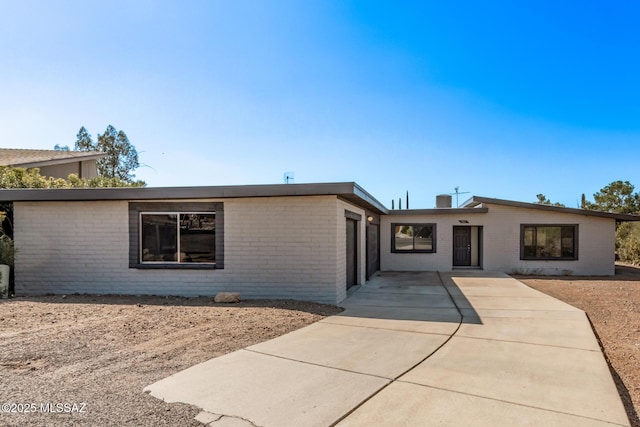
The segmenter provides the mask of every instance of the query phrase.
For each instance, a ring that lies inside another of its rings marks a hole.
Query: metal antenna
[[[459,191],[460,187],[458,186],[454,187],[455,193],[449,193],[449,195],[455,195],[456,197],[456,206],[458,209],[459,205],[459,195],[462,194],[469,194],[469,192],[461,192]]]
[[[284,183],[287,184],[294,183],[295,178],[294,176],[294,172],[289,171],[284,173],[283,178]]]

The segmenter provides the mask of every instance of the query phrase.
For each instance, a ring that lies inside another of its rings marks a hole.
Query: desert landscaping
[[[199,411],[187,405],[167,404],[142,392],[145,386],[195,364],[283,334],[314,322],[342,310],[332,306],[287,300],[259,300],[227,305],[214,303],[212,298],[196,298],[69,295],[20,298],[0,301],[0,384],[0,403],[14,403],[18,405],[35,405],[29,413],[0,413],[0,424],[12,426],[37,425],[57,426],[84,425],[121,426],[202,425],[193,419]],[[59,406],[61,412],[41,412],[41,404],[49,404],[57,411]]]
[[[28,413],[0,413],[1,424],[13,426],[30,425],[64,426],[71,425],[133,425],[137,426],[180,425],[200,425],[194,418],[199,409],[184,404],[166,404],[142,392],[145,386],[195,364],[286,333],[341,311],[338,307],[287,300],[258,300],[232,304],[215,304],[211,298],[200,298],[69,295],[65,296],[22,297],[0,301],[0,381],[3,385],[0,395],[0,403],[14,403],[13,409]],[[519,277],[525,284],[587,311],[606,353],[616,382],[633,426],[640,427],[637,414],[640,402],[640,269],[618,265],[616,277]]]

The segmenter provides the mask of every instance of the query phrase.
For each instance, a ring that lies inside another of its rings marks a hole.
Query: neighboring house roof
[[[86,152],[78,151],[47,150],[33,149],[22,149],[0,148],[0,166],[7,166],[28,168],[48,166],[58,164],[98,159],[106,156],[106,154],[101,152],[91,151]]]
[[[589,216],[593,216],[611,218],[621,221],[640,221],[640,216],[636,215],[604,212],[599,211],[565,207],[534,203],[529,203],[484,197],[474,196],[462,204],[462,208],[473,208],[475,209],[485,207],[485,204],[491,204],[530,209],[535,209],[540,210],[574,214]]]
[[[150,200],[173,199],[201,199],[224,198],[261,197],[302,196],[335,195],[379,214],[387,214],[388,210],[377,200],[355,182],[345,182],[341,183],[287,184],[228,186],[170,187],[81,188],[71,189],[10,189],[0,190],[0,201],[84,201],[107,200]]]

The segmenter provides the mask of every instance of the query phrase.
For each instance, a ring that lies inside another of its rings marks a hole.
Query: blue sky
[[[10,1],[0,0],[0,146],[19,148],[53,148],[56,144],[73,146],[79,128],[84,125],[94,138],[110,124],[125,131],[139,152],[142,166],[135,175],[152,186],[258,184],[281,183],[284,171],[294,171],[296,183],[356,181],[387,206],[409,191],[412,208],[433,208],[436,194],[453,192],[456,186],[470,194],[534,202],[538,193],[575,208],[583,192],[589,196],[614,180],[628,180],[640,187],[640,26],[640,5],[633,1],[406,2],[309,0],[273,1]]]

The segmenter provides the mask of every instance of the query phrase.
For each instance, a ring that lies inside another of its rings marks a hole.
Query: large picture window
[[[578,260],[578,225],[530,225],[526,224],[521,226],[521,259],[526,260]]]
[[[436,228],[435,224],[404,224],[394,223],[392,226],[392,252],[397,253],[434,253],[436,249],[436,243],[435,232]]]
[[[215,263],[215,213],[148,213],[142,212],[140,216],[141,242],[141,262],[182,263]]]
[[[194,202],[190,201],[148,202],[129,202],[129,267],[141,269],[224,269],[224,204],[219,202]]]

